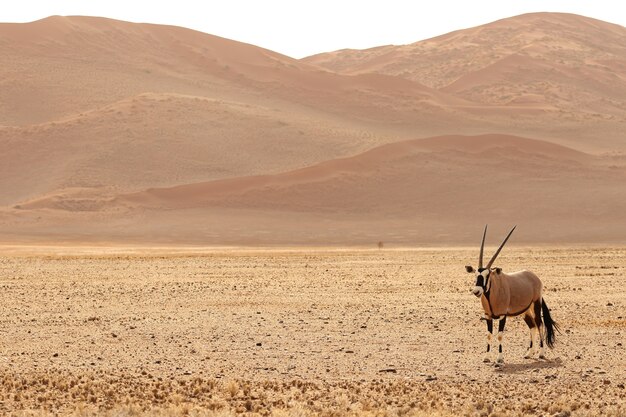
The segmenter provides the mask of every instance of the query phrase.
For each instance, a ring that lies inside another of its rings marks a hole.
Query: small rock
[[[258,342],[257,341],[256,346],[262,346],[262,342]]]
[[[625,385],[622,383],[618,384],[617,387],[621,389],[625,389]]]
[[[111,335],[113,338],[117,338],[119,336],[115,333],[111,333]]]
[[[428,375],[425,380],[426,381],[433,381],[437,380],[437,377],[433,375]]]
[[[55,353],[51,356],[56,357],[60,356],[59,355],[58,353]]]
[[[611,381],[607,379],[606,379],[604,380],[603,381],[604,385],[610,385],[611,383]]]
[[[581,355],[576,355],[575,358],[576,359],[580,360],[582,358]]]
[[[379,370],[379,372],[396,373],[397,373],[397,370],[394,368],[387,368],[385,369]]]

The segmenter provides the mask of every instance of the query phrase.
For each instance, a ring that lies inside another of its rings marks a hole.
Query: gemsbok
[[[480,249],[479,262],[477,270],[468,265],[465,270],[469,273],[476,273],[476,283],[471,291],[475,296],[480,298],[484,313],[484,319],[487,323],[487,352],[483,362],[490,362],[490,353],[492,344],[493,320],[499,320],[496,336],[498,348],[497,364],[503,363],[502,339],[507,317],[524,314],[524,320],[530,329],[530,345],[524,358],[530,358],[536,353],[537,341],[539,345],[539,358],[545,359],[544,346],[544,339],[548,347],[552,348],[555,342],[555,331],[558,331],[558,327],[551,317],[549,309],[542,295],[543,284],[533,272],[525,270],[508,274],[503,272],[500,267],[492,267],[497,257],[516,227],[511,230],[486,266],[483,268],[483,255],[487,226],[485,226]],[[545,334],[541,329],[545,324]]]

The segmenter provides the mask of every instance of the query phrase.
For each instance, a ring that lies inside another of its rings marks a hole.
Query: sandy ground
[[[226,415],[246,412],[271,415],[626,415],[624,335],[626,331],[626,248],[559,248],[527,249],[511,246],[504,251],[498,262],[507,272],[529,267],[544,280],[546,300],[562,330],[547,360],[523,359],[528,332],[521,318],[508,320],[505,341],[506,363],[501,369],[481,362],[487,335],[478,300],[468,292],[473,282],[462,266],[475,262],[477,249],[364,250],[106,249],[3,248],[0,260],[0,413],[18,415],[56,414],[97,415]]]

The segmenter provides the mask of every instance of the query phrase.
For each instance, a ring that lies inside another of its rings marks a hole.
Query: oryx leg
[[[498,350],[497,363],[504,363],[502,342],[504,334],[504,330],[506,322],[506,316],[501,316],[503,317],[499,320],[497,338]]]
[[[483,362],[490,362],[490,354],[492,341],[493,325],[493,320],[491,319],[486,319],[487,325],[488,334],[487,337],[487,348],[486,353],[484,357]]]
[[[534,355],[536,348],[536,343],[535,339],[536,327],[535,320],[531,312],[533,310],[528,310],[524,316],[524,320],[529,328],[530,340],[529,346],[524,358],[530,358]]]
[[[544,339],[542,329],[543,324],[541,316],[541,305],[542,301],[541,299],[534,302],[534,316],[537,333],[539,341],[539,359],[545,359],[544,344]]]

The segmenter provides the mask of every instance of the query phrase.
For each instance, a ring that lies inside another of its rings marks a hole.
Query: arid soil
[[[523,359],[529,333],[521,318],[508,320],[505,341],[506,364],[500,368],[482,362],[487,337],[478,300],[468,291],[474,282],[462,266],[476,263],[477,249],[391,249],[373,250],[273,249],[269,250],[140,248],[136,249],[3,247],[0,252],[0,414],[6,415],[229,415],[241,412],[259,415],[466,415],[625,416],[626,255],[626,248],[525,248],[510,246],[501,254],[497,264],[509,272],[527,267],[537,273],[545,284],[545,298],[562,330],[547,360]]]

